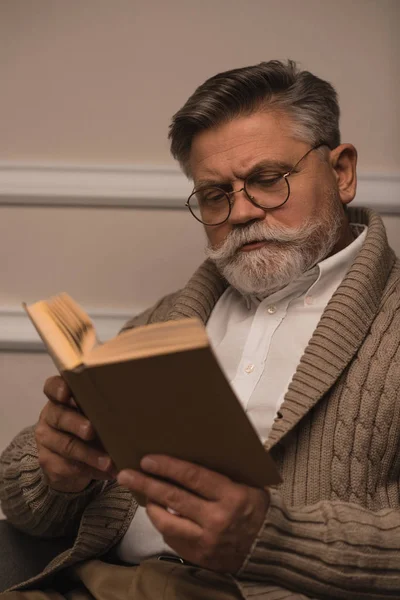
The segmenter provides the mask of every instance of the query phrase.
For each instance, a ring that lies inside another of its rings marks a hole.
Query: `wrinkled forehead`
[[[245,176],[251,167],[261,160],[275,161],[279,162],[293,160],[298,154],[299,148],[306,147],[306,142],[301,141],[295,137],[293,121],[288,115],[269,111],[254,113],[250,115],[236,118],[219,126],[200,132],[193,138],[189,162],[190,172],[195,183],[201,181],[211,179],[228,179]]]

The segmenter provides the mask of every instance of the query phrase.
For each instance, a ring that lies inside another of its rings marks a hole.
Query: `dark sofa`
[[[5,520],[0,520],[0,593],[12,586],[18,583],[28,579],[41,572],[46,565],[59,553],[71,546],[71,541],[67,539],[41,539],[30,536],[21,532],[16,529]]]

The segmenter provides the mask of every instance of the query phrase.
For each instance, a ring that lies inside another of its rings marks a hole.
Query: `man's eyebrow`
[[[224,186],[229,185],[229,184],[221,182],[220,180],[215,179],[207,179],[203,178],[198,180],[194,183],[195,190],[196,189],[200,189],[211,186]]]
[[[238,178],[243,179],[253,174],[263,171],[268,171],[275,174],[284,174],[292,169],[293,164],[286,161],[276,160],[267,160],[269,159],[260,161],[253,165],[249,169],[246,173],[239,174],[235,174]]]
[[[248,171],[241,173],[235,173],[235,177],[238,179],[243,180],[252,175],[264,171],[268,171],[274,174],[285,174],[293,168],[293,164],[286,161],[274,160],[263,160],[251,166],[251,167]],[[202,178],[195,182],[195,189],[202,189],[209,186],[215,186],[223,188],[231,186],[231,181],[223,181],[215,179]]]

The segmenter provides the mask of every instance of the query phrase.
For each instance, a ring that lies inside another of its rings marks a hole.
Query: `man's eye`
[[[263,187],[270,187],[276,184],[282,179],[282,175],[259,175],[252,178],[248,182],[249,185]]]
[[[214,191],[210,191],[204,192],[199,194],[200,201],[205,204],[213,204],[218,203],[225,200],[226,198],[225,194],[222,191],[218,190],[212,190]]]

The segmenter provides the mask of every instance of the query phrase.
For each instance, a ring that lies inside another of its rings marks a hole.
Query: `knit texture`
[[[367,237],[359,254],[327,306],[300,362],[266,444],[277,464],[283,479],[282,485],[271,489],[271,503],[264,522],[247,558],[236,577],[236,582],[245,598],[272,600],[303,600],[307,598],[361,600],[400,598],[400,508],[399,489],[400,449],[400,265],[388,245],[383,224],[379,216],[370,211],[357,209],[349,211],[351,222],[368,224]],[[135,507],[130,495],[115,484],[94,484],[82,494],[63,494],[50,490],[43,480],[37,458],[32,429],[21,433],[3,454],[0,463],[0,495],[3,511],[16,526],[35,535],[61,535],[79,529],[74,547],[55,559],[46,570],[48,574],[81,560],[103,554],[121,539],[134,515]],[[206,322],[227,284],[218,274],[213,264],[206,260],[183,290],[162,300],[158,304],[127,324],[127,328],[151,322],[195,316]],[[30,584],[39,584],[36,577]]]

